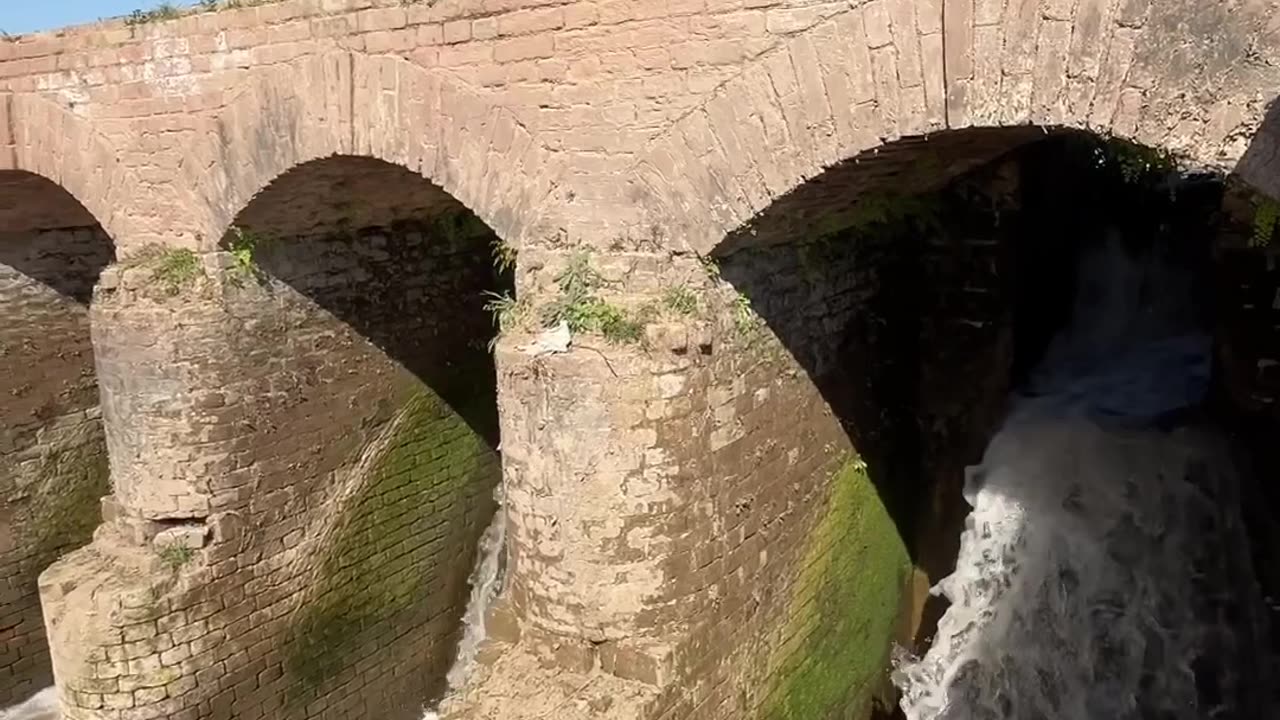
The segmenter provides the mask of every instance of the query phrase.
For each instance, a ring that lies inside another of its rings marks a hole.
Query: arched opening
[[[446,690],[446,672],[471,645],[463,621],[478,553],[495,551],[495,491],[500,486],[495,369],[489,346],[496,331],[485,293],[509,293],[512,281],[501,243],[489,228],[446,192],[404,168],[368,158],[339,156],[303,164],[275,179],[239,213],[223,240],[228,264],[224,275],[238,296],[237,307],[254,318],[237,337],[248,360],[233,387],[260,394],[262,408],[251,434],[256,465],[243,505],[246,537],[240,545],[255,557],[283,554],[250,593],[273,599],[290,594],[270,631],[272,679],[276,717],[328,717],[344,708],[362,708],[381,717],[415,719]]]
[[[96,219],[65,190],[43,177],[20,171],[0,171],[0,707],[15,703],[52,684],[52,671],[37,583],[38,575],[62,554],[87,543],[100,520],[99,500],[109,492],[107,456],[101,420],[88,313],[91,294],[102,269],[113,261],[114,245]]]
[[[774,365],[762,384],[792,366],[806,375],[823,402],[779,427],[760,455],[791,453],[754,498],[781,496],[764,504],[765,544],[778,575],[763,601],[770,608],[751,651],[768,674],[739,701],[768,717],[889,717],[900,711],[889,673],[892,647],[903,649],[901,682],[935,686],[909,703],[909,717],[1030,717],[1044,703],[1085,696],[1071,671],[1087,667],[1094,685],[1151,710],[1175,701],[1251,714],[1261,707],[1275,668],[1241,663],[1280,647],[1253,639],[1272,623],[1261,598],[1275,589],[1269,517],[1277,506],[1255,468],[1267,468],[1266,383],[1269,297],[1274,205],[1219,177],[1188,174],[1158,151],[1072,131],[1013,128],[966,130],[896,142],[829,168],[723,240],[713,253],[720,277],[733,287],[749,330],[754,315],[767,330],[738,339],[744,352]],[[1137,501],[1118,512],[1075,475],[1086,470],[1116,473],[1165,503],[1184,490],[1198,499],[1164,517]],[[1043,410],[1046,396],[1090,430],[1056,436],[1023,434],[1029,406]],[[1074,574],[1087,567],[1132,574],[1134,591],[1110,595]],[[1067,661],[1014,642],[1082,626],[1115,637],[1058,636],[1056,648]],[[1173,648],[1194,659],[1182,693],[1168,691]],[[1057,617],[1106,600],[1121,624]],[[1152,598],[1179,597],[1185,618],[1162,604],[1151,627],[1132,617]],[[1193,570],[1168,571],[1153,539],[1163,532]],[[1068,488],[1086,495],[1078,511],[1038,494]],[[1059,519],[1077,512],[1097,534],[1064,534]],[[1043,537],[1074,539],[1075,559],[1056,556]],[[1017,537],[998,539],[1010,517]]]

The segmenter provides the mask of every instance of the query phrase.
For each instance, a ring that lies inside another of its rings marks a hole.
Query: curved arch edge
[[[0,170],[16,170],[39,176],[57,185],[88,211],[116,243],[129,235],[129,215],[123,201],[134,186],[120,160],[120,153],[91,122],[74,114],[54,101],[36,94],[0,93]]]
[[[1072,38],[1080,17],[1057,21],[1034,17],[1030,28],[1050,35],[1047,49],[1020,44],[1018,22],[979,26],[972,16],[932,17],[939,8],[910,7],[914,24],[867,5],[850,8],[797,33],[747,66],[659,135],[633,165],[627,180],[645,224],[660,227],[673,247],[701,255],[709,254],[725,236],[743,227],[773,203],[836,164],[877,150],[899,139],[973,128],[1053,127],[1082,130],[1172,150],[1201,167],[1258,176],[1263,153],[1245,147],[1263,122],[1264,104],[1258,94],[1280,81],[1280,71],[1267,80],[1246,63],[1211,63],[1207,56],[1199,73],[1222,75],[1212,84],[1214,95],[1190,117],[1186,111],[1186,95],[1203,77],[1179,74],[1158,62],[1158,33],[1146,34],[1175,20],[1177,8],[1157,8],[1139,17],[1114,18],[1094,37]],[[1094,68],[1085,61],[1094,55],[1114,61]],[[1234,23],[1237,35],[1248,34],[1251,23]]]
[[[206,249],[211,249],[228,230],[238,212],[277,177],[305,163],[339,155],[374,158],[417,173],[462,203],[510,244],[517,245],[532,226],[531,218],[551,189],[549,150],[510,112],[453,79],[400,58],[349,52],[330,52],[256,70],[247,88],[211,119],[202,141],[188,151],[187,178],[199,202]]]

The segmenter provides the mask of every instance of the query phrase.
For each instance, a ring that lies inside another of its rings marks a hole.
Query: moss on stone
[[[33,572],[38,572],[64,552],[87,543],[101,520],[100,499],[109,493],[109,470],[105,444],[100,437],[95,441],[53,451],[41,460],[30,508],[30,522],[36,536]]]
[[[788,609],[785,638],[803,638],[800,645],[771,660],[770,674],[775,680],[762,715],[767,719],[822,720],[826,718],[852,718],[863,712],[883,681],[890,647],[897,624],[901,599],[911,564],[907,551],[861,460],[849,458],[832,477],[828,506],[811,533]]]
[[[486,507],[501,471],[497,454],[451,405],[423,386],[406,402],[394,433],[370,467],[367,483],[345,507],[334,536],[327,542],[318,586],[291,623],[285,653],[287,671],[292,675],[295,700],[318,691],[360,660],[399,637],[425,644],[429,640],[411,635],[446,612],[459,611],[467,593],[466,580],[483,520],[476,522],[476,509]],[[451,649],[451,643],[437,643],[443,658]]]

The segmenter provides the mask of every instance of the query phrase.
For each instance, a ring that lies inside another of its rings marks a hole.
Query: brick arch
[[[654,139],[627,179],[647,225],[661,229],[677,246],[703,255],[770,205],[838,163],[870,157],[900,139],[973,128],[1046,127],[1088,130],[1178,152],[1195,165],[1238,173],[1263,191],[1280,187],[1270,153],[1247,152],[1280,83],[1280,68],[1262,55],[1278,52],[1270,15],[1280,20],[1280,10],[1178,0],[1150,4],[1149,0],[952,0],[918,3],[907,0],[871,0],[851,8],[793,36],[753,62]],[[1192,44],[1190,37],[1212,38]]]
[[[449,193],[509,242],[516,243],[527,230],[526,216],[548,192],[548,152],[514,115],[452,79],[397,57],[336,52],[300,58],[291,63],[251,69],[245,89],[212,119],[202,141],[189,150],[185,164],[188,180],[196,195],[206,244],[211,247],[226,231],[238,211],[275,178],[306,162],[336,155],[369,157],[408,168]]]
[[[56,185],[83,207],[117,244],[130,234],[130,217],[125,199],[131,196],[136,185],[120,161],[119,153],[88,120],[75,115],[54,101],[35,94],[0,95],[0,169],[18,170],[38,176]]]

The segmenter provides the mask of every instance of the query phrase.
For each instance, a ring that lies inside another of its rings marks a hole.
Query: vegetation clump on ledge
[[[157,554],[164,563],[173,570],[177,570],[189,563],[195,557],[195,550],[189,546],[178,543],[173,543],[161,547],[156,550]]]
[[[189,286],[203,273],[199,256],[192,250],[185,248],[173,248],[156,245],[148,245],[132,256],[122,261],[121,265],[126,268],[147,268],[150,272],[148,278],[149,282],[163,289],[165,293],[172,296],[178,294]]]
[[[644,338],[644,325],[656,316],[656,308],[647,306],[637,311],[628,311],[599,297],[597,291],[609,283],[590,265],[589,254],[583,251],[575,254],[565,269],[555,277],[558,294],[556,298],[538,308],[535,313],[523,302],[506,293],[488,293],[489,300],[486,307],[494,316],[500,332],[511,331],[534,317],[542,328],[554,327],[563,322],[573,334],[596,334],[615,344],[630,344],[642,342]],[[505,257],[501,257],[498,262],[505,262]]]

